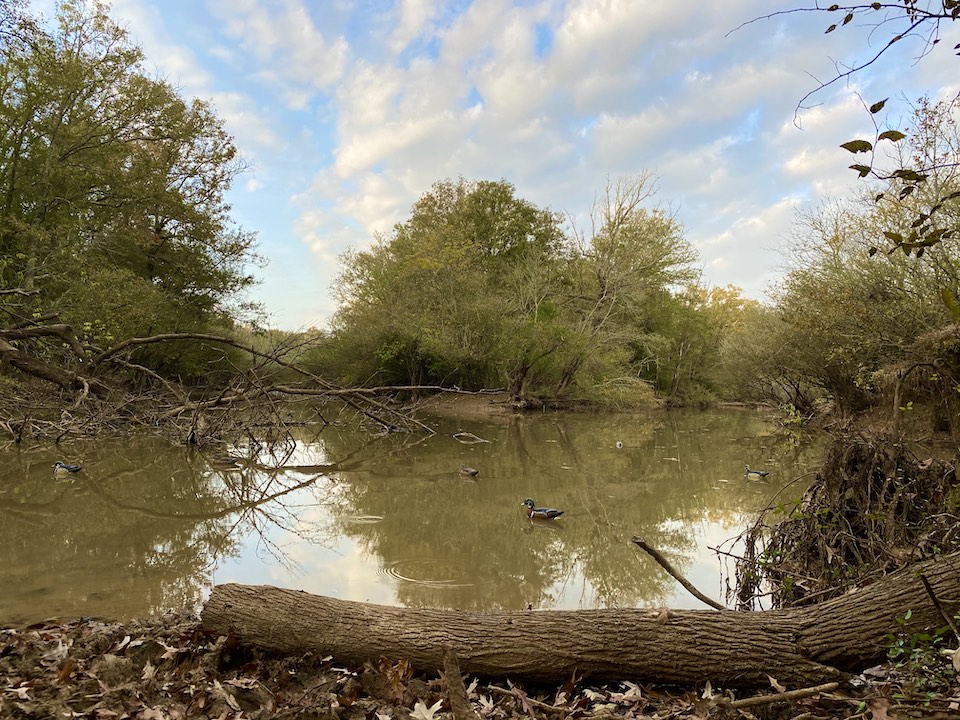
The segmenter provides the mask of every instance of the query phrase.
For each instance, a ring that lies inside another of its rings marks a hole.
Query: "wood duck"
[[[460,474],[467,476],[476,477],[479,473],[478,469],[466,466],[461,466],[460,470]]]
[[[760,479],[765,478],[769,475],[768,471],[759,470],[755,470],[751,469],[749,465],[745,465],[745,474],[747,478],[752,479]]]
[[[555,519],[564,514],[564,511],[551,508],[541,508],[535,507],[535,501],[531,498],[526,498],[523,504],[526,508],[527,518]]]
[[[52,466],[55,474],[64,475],[71,473],[76,473],[81,470],[81,466],[77,465],[67,464],[61,461],[57,461]]]

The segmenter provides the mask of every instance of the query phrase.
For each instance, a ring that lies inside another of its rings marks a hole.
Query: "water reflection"
[[[196,606],[214,582],[271,583],[355,600],[480,610],[656,605],[695,606],[657,565],[629,542],[633,535],[643,536],[708,594],[720,597],[717,560],[705,548],[737,533],[780,487],[820,462],[817,443],[788,443],[756,413],[741,411],[659,413],[645,416],[561,416],[513,417],[496,423],[433,421],[439,435],[426,439],[395,435],[375,439],[332,427],[304,430],[296,445],[273,457],[246,447],[230,450],[247,461],[226,467],[155,441],[0,450],[0,622],[14,622],[56,615],[137,616],[173,607]],[[557,521],[529,522],[520,503],[526,496],[567,512]],[[80,474],[61,481],[53,479],[49,465],[61,456],[85,466]],[[771,470],[771,483],[748,483],[743,476],[744,463]],[[462,465],[479,469],[476,478],[459,473]],[[476,442],[456,432],[469,432],[490,442]]]

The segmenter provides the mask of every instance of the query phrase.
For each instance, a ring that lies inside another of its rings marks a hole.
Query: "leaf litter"
[[[380,659],[355,668],[336,667],[334,658],[309,653],[298,657],[269,656],[240,646],[233,637],[218,637],[202,629],[195,615],[170,613],[155,619],[113,622],[84,618],[0,630],[0,717],[6,719],[93,718],[97,720],[180,720],[184,718],[310,720],[466,720],[453,713],[446,680],[440,669],[413,668],[407,660]],[[492,678],[467,678],[466,694],[474,715],[484,720],[564,720],[672,720],[676,718],[814,718],[959,717],[960,689],[925,704],[904,702],[895,671],[880,666],[838,689],[791,701],[766,702],[761,695],[740,695],[707,682],[698,687],[678,688],[643,685],[630,679],[606,685],[589,684],[589,678],[573,677],[559,687],[526,686]],[[773,690],[784,690],[771,674]]]

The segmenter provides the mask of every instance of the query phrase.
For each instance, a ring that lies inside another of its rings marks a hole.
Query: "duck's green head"
[[[527,497],[522,504],[528,507],[534,507],[535,505],[535,501],[531,498]]]

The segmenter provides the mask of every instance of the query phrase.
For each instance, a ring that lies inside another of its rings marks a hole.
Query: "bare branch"
[[[52,325],[6,329],[0,331],[0,337],[6,340],[28,339],[26,338],[55,336],[62,339],[82,361],[87,358],[86,351],[77,338],[75,333],[70,325],[62,324]]]

